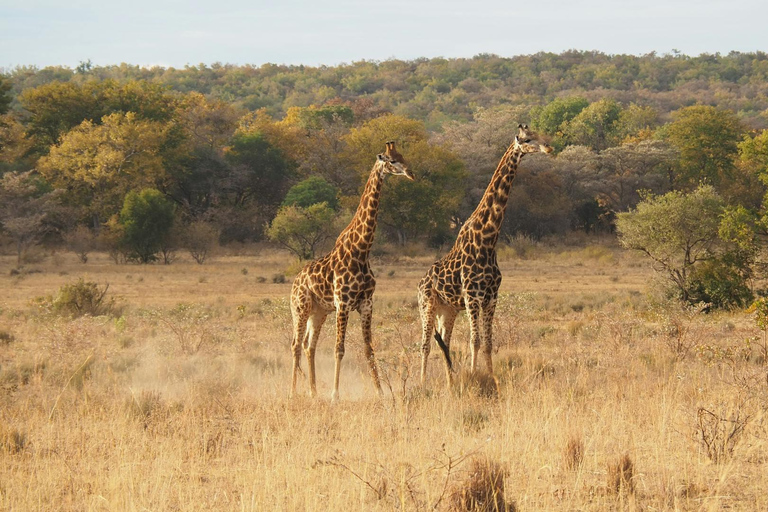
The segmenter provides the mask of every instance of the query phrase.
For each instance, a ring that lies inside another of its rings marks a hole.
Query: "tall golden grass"
[[[318,400],[308,399],[303,381],[298,398],[288,399],[291,325],[287,300],[291,282],[272,282],[289,263],[286,254],[268,251],[219,257],[206,266],[183,261],[167,266],[114,266],[105,255],[93,255],[84,266],[73,256],[59,254],[12,276],[13,257],[0,257],[0,510],[721,510],[768,510],[767,370],[752,339],[759,334],[749,314],[741,312],[705,314],[656,303],[648,295],[652,271],[639,258],[612,248],[536,248],[536,258],[504,257],[502,295],[496,318],[496,381],[460,374],[454,389],[444,389],[443,368],[434,351],[428,389],[418,388],[420,324],[415,304],[416,283],[434,256],[378,256],[373,262],[378,281],[374,317],[374,341],[386,391],[383,399],[375,398],[361,353],[360,322],[353,318],[341,379],[341,401],[330,404],[333,364],[333,322],[327,323],[318,346]],[[122,306],[117,316],[66,318],[48,316],[29,302],[81,277],[105,285]],[[452,343],[460,373],[466,365],[467,322],[460,316]]]

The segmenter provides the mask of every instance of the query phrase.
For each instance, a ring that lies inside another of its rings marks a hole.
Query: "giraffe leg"
[[[486,304],[483,310],[483,351],[488,373],[493,376],[493,368],[492,357],[493,343],[492,339],[493,323],[496,305],[497,301],[495,297]]]
[[[339,381],[341,362],[345,352],[345,339],[346,331],[349,315],[349,310],[343,306],[337,306],[337,317],[335,355],[334,384],[333,383],[332,400],[335,402],[338,398]]]
[[[300,366],[302,345],[306,337],[307,321],[309,316],[307,307],[303,304],[299,304],[292,307],[293,324],[293,330],[294,334],[291,347],[293,359],[292,379],[290,396],[295,396],[298,374],[301,370]]]
[[[471,360],[470,369],[473,374],[477,368],[477,358],[480,347],[481,339],[480,331],[481,315],[481,305],[479,301],[475,299],[465,299],[469,322],[470,332],[470,340]]]
[[[421,364],[421,385],[425,387],[426,381],[427,364],[431,346],[431,339],[434,331],[435,317],[435,296],[434,291],[428,286],[419,289],[418,301],[422,325],[422,336],[421,353],[422,357]]]
[[[308,374],[310,390],[310,396],[316,397],[316,383],[315,360],[315,354],[317,342],[322,327],[328,315],[324,312],[315,312],[309,317],[307,341],[304,346],[304,350],[308,363]]]
[[[437,313],[437,329],[441,334],[442,340],[446,348],[448,354],[450,354],[450,347],[453,330],[457,313],[453,308],[445,308]],[[448,357],[445,357],[446,385],[449,389],[451,385],[453,376],[452,364]]]
[[[380,398],[382,395],[382,390],[377,369],[375,358],[372,346],[372,316],[373,306],[372,301],[369,299],[362,302],[360,309],[363,342],[364,356],[369,365],[369,369],[373,382],[375,388]]]

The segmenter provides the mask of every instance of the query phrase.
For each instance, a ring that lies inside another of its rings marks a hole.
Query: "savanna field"
[[[380,248],[371,261],[377,277],[374,318],[374,344],[385,392],[377,399],[362,357],[359,317],[353,314],[341,373],[340,400],[332,404],[334,322],[326,322],[318,347],[318,399],[309,399],[304,379],[297,397],[289,398],[291,321],[288,300],[292,277],[283,274],[292,257],[273,248],[256,246],[221,253],[202,266],[183,256],[172,265],[115,265],[106,254],[93,254],[85,265],[70,253],[45,254],[18,272],[14,255],[2,256],[0,264],[0,510],[768,510],[768,425],[764,414],[768,392],[764,336],[750,311],[706,312],[664,303],[653,292],[654,271],[644,259],[605,240],[589,239],[571,245],[517,242],[499,249],[504,279],[495,321],[496,383],[484,376],[467,376],[467,320],[459,316],[452,344],[458,369],[453,388],[446,389],[440,351],[432,349],[428,388],[419,387],[421,325],[416,304],[416,284],[438,253],[427,249]],[[105,288],[103,316],[66,316],[49,307],[59,288],[82,279]]]

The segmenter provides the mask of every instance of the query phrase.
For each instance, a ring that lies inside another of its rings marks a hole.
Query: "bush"
[[[578,470],[581,466],[583,462],[585,448],[582,439],[574,436],[569,439],[564,450],[563,459],[565,467],[569,470]]]
[[[115,216],[105,224],[98,236],[98,245],[107,252],[115,264],[120,264],[125,263],[128,257],[126,248],[124,242],[124,227],[120,224]]]
[[[754,215],[742,207],[728,208],[711,186],[702,186],[690,193],[674,191],[658,197],[646,195],[636,210],[617,214],[617,226],[621,243],[626,247],[642,251],[655,262],[656,268],[667,276],[683,301],[693,304],[703,301],[711,303],[715,307],[745,306],[752,296],[747,284],[753,273],[758,248]]]
[[[282,207],[266,231],[268,237],[291,251],[303,260],[314,259],[319,248],[338,231],[334,223],[337,218],[336,213],[324,203],[318,203],[306,208],[295,206]]]
[[[64,234],[63,238],[66,248],[77,256],[81,263],[87,263],[88,259],[88,254],[96,248],[96,238],[91,230],[84,226],[78,226],[77,228]]]
[[[123,207],[120,213],[120,224],[124,227],[123,243],[128,251],[128,258],[142,263],[148,263],[157,259],[156,254],[161,251],[166,240],[170,235],[174,219],[174,205],[166,199],[160,191],[153,189],[145,189],[140,192],[130,191],[125,199]]]
[[[0,331],[0,345],[8,345],[15,341],[15,336],[11,333],[7,331],[1,330]]]
[[[633,494],[635,489],[634,474],[634,464],[627,453],[619,459],[608,464],[607,469],[607,488],[610,493],[617,494]]]
[[[0,453],[14,454],[22,452],[26,447],[28,442],[26,434],[14,428],[0,424]]]
[[[753,300],[753,295],[739,267],[722,258],[703,263],[695,269],[691,277],[691,302],[702,302],[711,304],[714,308],[738,308],[745,307]]]
[[[497,463],[486,459],[474,458],[466,480],[451,493],[450,510],[456,511],[489,512],[514,511],[516,508],[514,503],[505,503],[504,488],[505,470]]]
[[[185,247],[196,262],[202,265],[208,257],[213,249],[218,245],[219,233],[217,229],[209,223],[198,221],[190,224],[185,228],[182,237],[182,241]]]
[[[94,316],[113,315],[117,313],[115,298],[105,299],[109,285],[105,285],[102,290],[96,282],[86,281],[81,278],[75,283],[62,286],[55,297],[50,296],[36,298],[34,304],[44,311],[55,315],[72,317],[74,318],[86,315]]]
[[[339,206],[338,201],[339,189],[322,177],[318,176],[312,176],[298,183],[289,189],[281,206],[296,206],[306,208],[316,204],[325,202],[332,210],[337,210]]]

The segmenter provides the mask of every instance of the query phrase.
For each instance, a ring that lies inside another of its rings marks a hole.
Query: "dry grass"
[[[607,489],[610,493],[617,494],[632,494],[635,492],[634,471],[634,465],[628,454],[625,454],[617,460],[608,463],[607,476]]]
[[[496,325],[495,379],[459,374],[458,389],[445,390],[442,361],[432,352],[427,390],[418,387],[420,325],[415,305],[415,286],[433,256],[380,256],[373,261],[378,280],[373,335],[386,393],[376,400],[362,357],[359,320],[352,317],[341,379],[341,401],[329,403],[333,366],[333,321],[328,319],[317,353],[319,399],[309,399],[302,381],[299,398],[287,399],[290,373],[290,316],[287,300],[291,282],[273,283],[272,276],[283,272],[289,257],[269,250],[225,256],[205,265],[182,261],[170,266],[114,266],[104,255],[91,254],[85,266],[69,255],[56,255],[35,265],[36,272],[10,275],[14,258],[0,257],[0,510],[449,510],[482,510],[480,502],[512,510],[768,510],[768,436],[766,368],[745,340],[758,334],[750,316],[740,313],[685,316],[686,337],[682,339],[673,309],[663,315],[645,299],[650,270],[625,252],[597,249],[549,252],[537,246],[535,259],[507,259]],[[29,302],[81,277],[105,285],[125,305],[120,317],[59,318],[39,313]],[[467,366],[467,322],[462,314],[457,322],[452,345],[460,373]],[[723,448],[727,456],[712,457],[705,440]],[[631,452],[631,476],[617,456]]]
[[[573,436],[569,438],[564,451],[563,460],[565,468],[571,470],[578,470],[581,466],[583,462],[585,449],[583,441],[578,437]]]
[[[450,500],[450,510],[454,511],[481,512],[514,512],[515,506],[505,501],[505,472],[500,465],[486,458],[475,458],[470,463],[467,475],[456,487],[452,492]]]

